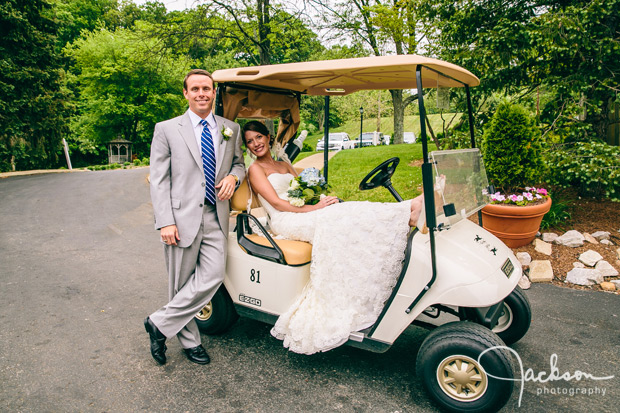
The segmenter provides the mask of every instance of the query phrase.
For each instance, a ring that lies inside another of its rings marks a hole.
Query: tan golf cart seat
[[[309,263],[311,259],[312,245],[308,242],[280,239],[272,239],[281,250],[288,265],[297,266]],[[257,197],[251,194],[247,179],[244,179],[232,197],[230,203],[233,214],[244,212],[248,209],[248,201],[252,195],[252,201],[249,213],[257,217],[267,217],[265,212],[258,202]],[[272,246],[267,238],[256,233],[246,235],[247,239],[256,244],[268,247]]]

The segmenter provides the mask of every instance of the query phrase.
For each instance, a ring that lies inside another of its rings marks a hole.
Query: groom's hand
[[[176,225],[169,225],[171,226],[162,227],[160,231],[161,241],[168,245],[177,245],[177,241],[180,239]]]
[[[236,178],[232,175],[227,175],[220,183],[215,186],[216,190],[219,190],[217,194],[218,198],[222,201],[230,199],[234,193],[236,186]]]

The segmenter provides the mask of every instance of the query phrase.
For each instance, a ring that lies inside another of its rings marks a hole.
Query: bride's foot
[[[420,216],[421,211],[423,206],[423,196],[421,195],[411,200],[411,212],[410,216],[409,225],[411,227],[415,227]]]

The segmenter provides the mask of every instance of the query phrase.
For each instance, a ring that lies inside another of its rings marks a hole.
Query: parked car
[[[371,146],[375,146],[385,144],[383,133],[379,132],[363,132],[362,135],[362,147]],[[359,137],[353,142],[355,147],[360,147],[360,141]]]
[[[338,133],[330,133],[328,138],[329,140],[329,150],[338,150],[349,149],[353,148],[353,143],[350,139],[348,134],[344,132]],[[320,151],[324,150],[324,140],[320,139],[317,143],[316,151]]]
[[[416,137],[414,132],[404,132],[403,141],[403,142],[408,144],[417,142],[416,141],[417,137]]]

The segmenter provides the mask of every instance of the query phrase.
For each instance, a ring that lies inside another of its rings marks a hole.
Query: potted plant
[[[491,203],[482,209],[482,226],[494,234],[510,247],[514,248],[528,244],[534,239],[539,229],[543,217],[551,208],[551,200],[545,189],[538,187],[543,171],[541,135],[532,118],[523,106],[508,102],[503,102],[498,107],[485,130],[482,139],[481,148],[489,180],[498,192],[489,194]]]

